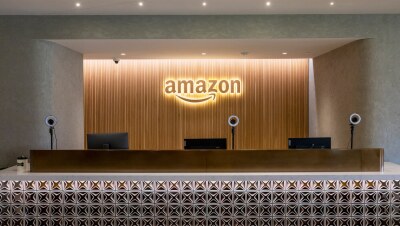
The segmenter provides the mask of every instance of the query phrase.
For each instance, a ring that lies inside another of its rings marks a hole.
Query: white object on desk
[[[24,173],[28,171],[28,158],[24,156],[21,156],[17,158],[17,173]]]

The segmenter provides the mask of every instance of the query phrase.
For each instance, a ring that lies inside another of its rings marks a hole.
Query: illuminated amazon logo
[[[195,103],[199,103],[211,100],[215,101],[218,94],[224,95],[241,94],[242,85],[240,79],[224,80],[215,80],[217,79],[204,80],[166,80],[164,86],[164,90],[165,94],[170,95],[174,95],[181,100],[186,102]]]

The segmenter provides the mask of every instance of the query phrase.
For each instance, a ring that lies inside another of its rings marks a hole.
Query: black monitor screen
[[[288,141],[288,148],[291,149],[330,149],[331,147],[331,138],[329,137],[315,137],[313,138],[289,138]]]
[[[209,138],[207,139],[184,139],[184,149],[226,149],[227,147],[227,143],[226,138]]]
[[[108,134],[87,134],[87,143],[88,149],[129,149],[128,138],[128,133],[110,133]]]

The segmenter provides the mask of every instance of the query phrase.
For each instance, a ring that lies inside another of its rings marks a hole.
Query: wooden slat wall
[[[308,59],[270,60],[249,60],[123,60],[117,65],[110,60],[84,60],[85,119],[85,133],[129,132],[130,149],[144,150],[149,149],[183,149],[183,138],[212,138],[226,137],[230,148],[230,128],[227,124],[228,115],[235,114],[240,117],[240,123],[236,131],[236,149],[274,149],[287,148],[287,137],[308,137]],[[164,79],[229,79],[240,78],[242,82],[242,95],[225,96],[217,95],[216,101],[197,104],[186,104],[172,96],[166,96],[163,91]]]

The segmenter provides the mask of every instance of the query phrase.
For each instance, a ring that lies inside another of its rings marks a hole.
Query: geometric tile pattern
[[[115,225],[128,226],[222,226],[228,225],[243,226],[296,226],[300,225],[315,226],[370,226],[381,225],[400,226],[400,180],[308,180],[306,181],[0,181],[0,226],[95,226],[111,226]]]

